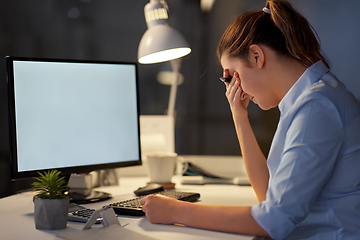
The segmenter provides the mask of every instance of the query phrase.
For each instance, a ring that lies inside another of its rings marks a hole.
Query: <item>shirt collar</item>
[[[297,98],[303,93],[305,89],[311,85],[319,80],[322,76],[328,72],[329,72],[329,68],[320,60],[305,70],[305,71],[285,95],[278,105],[279,109],[282,114],[287,112],[293,105]]]

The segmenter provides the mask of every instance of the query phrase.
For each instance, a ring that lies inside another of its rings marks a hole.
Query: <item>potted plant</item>
[[[35,225],[36,229],[54,230],[66,228],[70,197],[67,193],[67,182],[64,176],[60,176],[61,172],[57,170],[51,170],[43,174],[39,172],[39,177],[34,177],[34,179],[38,181],[32,184],[33,190],[37,192],[33,199],[34,201],[34,213]]]

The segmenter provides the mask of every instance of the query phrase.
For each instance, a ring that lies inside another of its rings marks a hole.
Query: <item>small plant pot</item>
[[[69,203],[69,199],[45,199],[35,198],[34,203],[34,215],[35,225],[36,229],[50,230],[54,230],[65,229],[67,225],[68,215]]]

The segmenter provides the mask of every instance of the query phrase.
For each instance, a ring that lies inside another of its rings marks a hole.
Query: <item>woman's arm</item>
[[[149,195],[141,200],[142,207],[148,219],[151,223],[172,224],[180,224],[191,227],[226,232],[260,236],[263,237],[268,237],[268,235],[257,223],[251,215],[251,207],[213,206],[180,201],[159,195]]]
[[[268,187],[269,175],[268,169],[266,163],[266,159],[261,150],[255,137],[248,118],[247,106],[249,102],[249,96],[245,93],[243,91],[241,87],[241,81],[237,72],[235,72],[231,83],[226,83],[227,89],[226,95],[230,105],[236,130],[248,176],[251,184],[257,196],[259,202],[265,200],[267,188]],[[229,72],[225,68],[224,77],[229,77]]]
[[[236,130],[240,145],[242,154],[244,161],[249,180],[256,194],[258,201],[261,202],[266,199],[266,193],[268,185],[269,178],[269,174],[268,169],[266,163],[266,159],[261,150],[257,142],[248,119],[241,122],[234,119],[235,125]]]

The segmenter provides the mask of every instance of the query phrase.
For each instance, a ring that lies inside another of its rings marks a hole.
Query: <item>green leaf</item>
[[[52,171],[44,172],[45,173],[38,172],[39,176],[33,178],[38,181],[32,184],[33,190],[33,191],[37,192],[34,198],[51,199],[70,199],[70,195],[66,194],[67,190],[67,183],[64,176],[60,176],[61,172],[57,170],[50,170]]]

